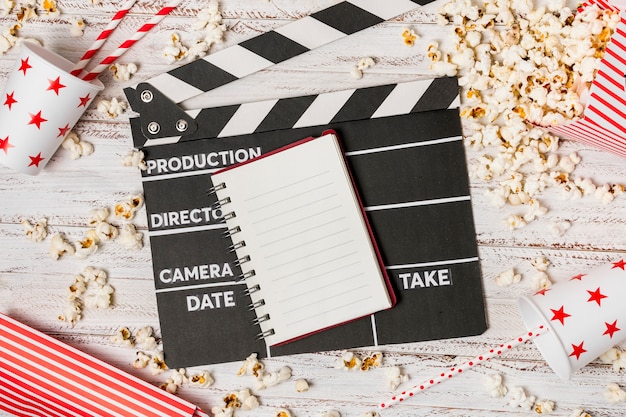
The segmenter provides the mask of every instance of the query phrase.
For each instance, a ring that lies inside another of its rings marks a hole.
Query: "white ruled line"
[[[364,207],[364,210],[368,212],[373,211],[377,211],[390,209],[403,208],[422,206],[436,205],[441,204],[458,202],[465,201],[470,201],[470,196],[460,196],[456,197],[442,198],[437,199],[425,200],[410,202],[398,203]]]
[[[429,140],[427,141],[393,145],[375,148],[371,148],[362,150],[350,151],[345,153],[346,156],[354,156],[377,153],[388,151],[391,151],[417,147],[447,143],[462,140],[462,136],[454,136],[452,137]]]
[[[226,281],[228,282],[209,283],[193,285],[184,286],[167,288],[156,289],[156,293],[164,293],[180,291],[195,290],[200,289],[220,287],[230,286],[237,285],[241,285],[245,286],[246,285],[245,281],[237,282],[239,281]]]
[[[208,230],[225,229],[227,227],[225,223],[220,223],[218,224],[214,224],[199,226],[194,226],[182,228],[169,229],[163,230],[157,230],[149,231],[148,233],[150,237],[157,236],[172,235],[193,232],[204,231]]]
[[[421,263],[410,264],[398,265],[393,265],[385,266],[385,269],[392,270],[410,268],[429,267],[434,266],[447,265],[460,264],[467,263],[476,262],[480,259],[477,257],[472,257],[468,258],[464,258],[458,259],[437,261]]]

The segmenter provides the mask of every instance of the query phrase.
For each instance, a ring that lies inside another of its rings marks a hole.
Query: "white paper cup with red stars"
[[[74,66],[72,62],[34,43],[24,42],[14,68],[0,97],[0,163],[18,172],[33,175],[40,173],[97,94],[105,87],[98,79],[88,82],[70,74]]]
[[[534,339],[535,344],[548,364],[559,377],[567,380],[578,370],[626,339],[626,304],[623,299],[626,292],[626,259],[621,259],[601,266],[589,272],[577,274],[565,281],[557,283],[532,295],[519,298],[519,305],[522,318],[529,329],[541,325],[548,326],[549,332]]]

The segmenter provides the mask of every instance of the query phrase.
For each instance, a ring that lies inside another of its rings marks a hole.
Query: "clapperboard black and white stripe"
[[[143,178],[161,329],[169,364],[176,367],[238,360],[253,351],[261,357],[465,336],[482,333],[486,326],[479,264],[458,108],[458,85],[455,77],[365,88],[333,93],[250,104],[229,108],[203,109],[196,117],[203,133],[175,143],[143,147],[148,167]],[[255,337],[259,330],[249,324],[256,317],[248,309],[249,297],[242,293],[246,286],[235,278],[241,273],[223,235],[226,228],[214,197],[203,193],[210,185],[211,173],[220,168],[249,159],[308,136],[321,134],[326,129],[335,129],[341,140],[399,302],[393,309],[283,346],[269,348]],[[227,350],[212,341],[212,335],[238,341]],[[230,125],[239,112],[255,122]],[[143,137],[138,122],[133,120],[133,136],[139,140]],[[213,124],[221,114],[220,124]]]
[[[190,134],[158,139],[148,139],[140,136],[134,138],[136,147],[146,147],[210,137],[219,138],[278,129],[317,126],[349,120],[368,118],[377,118],[413,112],[456,107],[460,104],[455,79],[447,78],[436,78],[367,88],[353,89],[321,94],[262,101],[221,107],[200,109],[185,112],[194,120],[197,129]],[[141,84],[144,90],[151,90],[151,85]]]
[[[433,0],[350,0],[341,2],[298,20],[252,38],[232,47],[226,48],[186,65],[153,78],[148,81],[175,103],[179,103],[187,99],[284,61],[412,10]]]
[[[143,88],[131,88],[124,90],[133,109],[141,114],[142,129],[147,139],[161,139],[160,143],[167,143],[170,136],[176,136],[182,130],[179,121],[184,120],[184,132],[188,134],[193,130],[188,119],[181,116],[174,105],[196,96],[312,50],[412,10],[434,0],[347,0],[336,4],[278,28],[216,52],[190,63],[147,80],[153,92],[142,96]],[[166,97],[169,102],[156,100],[155,97]]]

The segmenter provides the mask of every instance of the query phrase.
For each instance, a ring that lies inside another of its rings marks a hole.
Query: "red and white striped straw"
[[[138,0],[127,0],[127,2],[118,10],[104,30],[102,31],[94,42],[85,53],[71,72],[72,75],[79,76],[83,70],[93,57],[100,49],[120,22],[126,15],[130,9],[136,2]]]
[[[471,368],[492,358],[499,356],[508,351],[541,335],[548,331],[548,327],[541,325],[534,329],[507,342],[502,344],[486,353],[478,356],[473,359],[463,363],[459,366],[453,367],[414,386],[410,389],[393,396],[390,400],[379,404],[380,409],[386,409],[396,404],[401,403],[417,394],[458,375]]]
[[[83,80],[90,81],[97,77],[138,41],[172,11],[177,7],[181,0],[177,0],[165,6],[148,22],[141,26],[133,36],[125,41],[114,51],[100,62],[97,66],[82,77]]]

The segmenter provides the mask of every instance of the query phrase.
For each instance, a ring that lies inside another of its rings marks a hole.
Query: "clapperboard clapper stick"
[[[230,47],[217,51],[190,63],[152,78],[134,87],[124,90],[130,105],[139,115],[141,130],[148,142],[143,146],[158,145],[178,142],[181,137],[193,135],[197,129],[195,118],[200,110],[184,112],[178,105],[184,101],[325,45],[415,9],[433,0],[351,0],[344,1]]]

